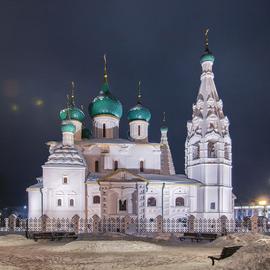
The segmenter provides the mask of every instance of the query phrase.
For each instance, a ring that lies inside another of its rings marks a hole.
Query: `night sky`
[[[241,203],[269,194],[270,176],[270,118],[269,102],[270,98],[270,5],[269,1],[221,1],[138,0],[134,1],[126,0],[89,0],[81,1],[60,0],[56,1],[0,0],[0,104],[1,126],[0,207],[26,204],[27,200],[26,187],[37,182],[35,178],[41,175],[41,166],[48,156],[47,140],[61,140],[59,112],[65,105],[70,82],[74,80],[76,84],[76,103],[83,106],[86,114],[89,102],[98,94],[102,83],[103,71],[103,53],[107,54],[109,81],[112,93],[120,99],[124,108],[124,114],[120,123],[121,137],[127,137],[128,125],[126,118],[128,109],[136,103],[137,86],[138,80],[142,81],[143,104],[151,110],[152,118],[150,125],[150,141],[159,142],[162,112],[166,110],[169,140],[177,173],[184,173],[184,146],[186,134],[186,122],[191,119],[193,102],[195,102],[200,83],[201,69],[199,59],[204,49],[203,30],[209,26],[209,46],[216,58],[214,66],[215,80],[219,95],[224,104],[224,112],[230,120],[230,130],[233,146],[233,190]],[[87,126],[90,127],[90,119],[87,115]]]

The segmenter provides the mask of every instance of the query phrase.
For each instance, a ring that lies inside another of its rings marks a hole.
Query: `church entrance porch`
[[[111,227],[116,227],[116,230],[121,230],[119,223],[119,218],[127,217],[142,218],[145,216],[145,203],[144,205],[145,197],[147,180],[143,178],[128,171],[123,169],[119,169],[111,174],[98,181],[100,186],[101,202],[101,218],[111,218],[117,220],[117,225]]]

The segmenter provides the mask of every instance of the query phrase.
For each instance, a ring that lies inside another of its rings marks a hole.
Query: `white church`
[[[152,113],[143,105],[139,84],[139,91],[137,104],[129,110],[127,116],[129,123],[129,136],[125,139],[119,137],[119,127],[123,111],[121,102],[112,93],[109,86],[105,58],[104,73],[104,81],[99,93],[89,105],[89,111],[92,121],[92,127],[91,131],[83,125],[85,116],[83,111],[75,105],[74,94],[74,85],[66,108],[60,111],[62,137],[62,141],[49,141],[49,158],[42,167],[42,176],[37,178],[37,183],[27,188],[29,218],[38,218],[45,215],[51,218],[72,218],[76,216],[82,218],[90,218],[96,215],[100,218],[126,216],[151,219],[160,216],[164,218],[218,218],[222,217],[233,218],[234,198],[232,191],[232,180],[231,174],[232,166],[231,139],[229,133],[229,121],[223,112],[223,104],[218,95],[214,81],[213,67],[214,57],[208,47],[208,38],[206,33],[205,50],[199,61],[202,67],[201,82],[196,101],[193,105],[192,120],[187,122],[187,136],[185,146],[185,174],[176,174],[168,140],[168,128],[165,124],[160,128],[161,138],[159,143],[149,142],[148,137],[148,131]]]

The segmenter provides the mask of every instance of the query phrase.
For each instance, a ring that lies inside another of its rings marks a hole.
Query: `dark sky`
[[[142,81],[143,103],[151,110],[150,137],[151,141],[159,141],[162,112],[166,111],[169,130],[169,139],[177,172],[184,173],[184,145],[186,134],[186,121],[191,119],[192,105],[196,98],[200,82],[201,67],[198,60],[203,51],[203,28],[210,27],[209,38],[210,48],[216,58],[214,69],[217,90],[224,103],[224,111],[231,123],[230,129],[233,145],[233,188],[239,202],[244,202],[269,193],[270,177],[269,101],[270,97],[270,33],[269,0],[262,1],[232,0],[207,1],[151,0],[112,0],[75,0],[28,1],[0,0],[0,104],[1,128],[0,205],[16,205],[25,204],[27,200],[26,187],[37,182],[34,178],[41,175],[41,165],[47,160],[48,150],[45,141],[61,139],[59,112],[65,105],[69,81],[74,80],[77,86],[77,105],[83,104],[86,112],[89,103],[98,93],[102,82],[103,64],[103,54],[107,53],[110,86],[112,91],[121,101],[124,107],[124,115],[120,123],[122,137],[126,137],[128,126],[126,118],[127,111],[136,101],[136,91],[138,79]],[[37,107],[40,99],[45,103]],[[87,116],[87,125],[90,126],[90,118]]]

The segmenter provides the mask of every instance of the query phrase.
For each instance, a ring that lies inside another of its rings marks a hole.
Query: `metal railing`
[[[8,218],[2,219],[0,217],[0,232],[23,232],[27,231],[32,232],[55,232],[60,231],[82,233],[95,233],[110,232],[133,233],[151,233],[158,232],[173,233],[196,232],[203,232],[223,234],[237,232],[270,232],[270,219],[264,218],[260,218],[255,216],[244,220],[222,218],[216,219],[198,219],[191,217],[188,219],[183,218],[175,219],[164,219],[160,216],[154,219],[140,219],[128,216],[123,217],[105,218],[100,218],[96,216],[88,219],[80,218],[76,216],[72,218],[50,218],[46,216],[38,218],[22,219],[13,215]]]

